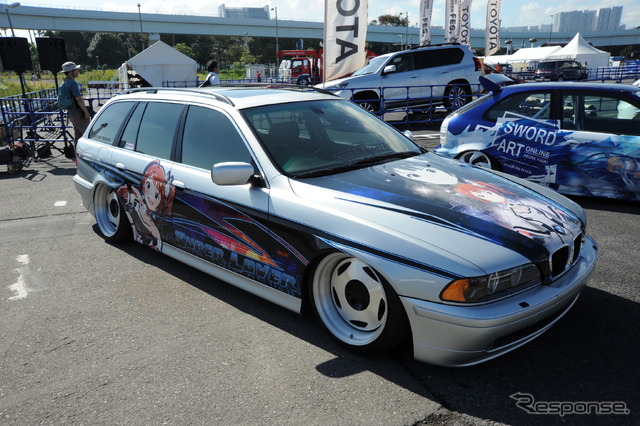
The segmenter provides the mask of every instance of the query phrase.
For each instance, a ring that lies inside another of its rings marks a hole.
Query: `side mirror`
[[[384,67],[383,74],[387,74],[396,72],[397,70],[396,65],[388,65]]]
[[[244,185],[250,182],[255,173],[254,166],[248,163],[240,162],[224,162],[213,165],[211,172],[211,178],[214,183],[221,186],[236,185]]]
[[[405,130],[403,133],[404,136],[408,139],[412,141],[414,141],[413,133],[409,130]]]

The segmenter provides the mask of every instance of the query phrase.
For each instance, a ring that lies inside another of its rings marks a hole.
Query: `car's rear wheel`
[[[340,253],[333,253],[322,259],[315,269],[312,279],[310,293],[313,310],[327,331],[340,343],[352,349],[364,351],[382,351],[390,349],[404,339],[409,328],[404,310],[398,296],[386,281],[367,264],[353,257]]]
[[[461,83],[452,84],[446,86],[443,103],[446,109],[456,109],[461,107],[465,105],[471,101],[471,89],[468,85]]]
[[[466,163],[480,167],[490,169],[498,169],[497,163],[491,157],[484,153],[480,151],[467,151],[457,158]]]
[[[94,194],[94,201],[95,215],[99,231],[102,237],[108,242],[118,242],[131,239],[132,233],[131,225],[127,218],[122,205],[115,190],[105,185],[99,185]]]

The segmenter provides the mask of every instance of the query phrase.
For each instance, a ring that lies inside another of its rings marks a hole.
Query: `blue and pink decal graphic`
[[[172,183],[174,177],[157,161],[153,161],[146,166],[139,183],[129,182],[122,184],[117,191],[133,229],[135,240],[160,252],[164,244],[169,244],[212,263],[296,297],[301,297],[301,275],[308,262],[305,256],[283,238],[269,229],[265,224],[227,203],[199,193],[186,190],[177,191]]]

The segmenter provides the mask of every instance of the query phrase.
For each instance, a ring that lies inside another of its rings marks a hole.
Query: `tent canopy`
[[[580,33],[577,33],[575,37],[563,48],[549,55],[546,59],[550,60],[563,59],[568,59],[575,60],[581,63],[587,63],[587,67],[597,67],[608,66],[610,54],[609,53],[598,49],[592,46],[582,37]]]
[[[121,82],[128,83],[127,68],[133,69],[138,74],[153,86],[162,86],[164,82],[168,81],[181,82],[195,82],[197,78],[197,62],[163,42],[158,41],[127,61],[121,66],[119,70]]]

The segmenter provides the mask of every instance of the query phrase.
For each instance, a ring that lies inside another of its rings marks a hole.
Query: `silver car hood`
[[[533,185],[523,186],[511,178],[431,154],[419,156],[329,176],[290,181],[294,192],[311,203],[321,202],[325,208],[334,211],[348,212],[378,230],[383,229],[390,235],[407,235],[443,250],[456,254],[477,265],[482,265],[487,253],[476,252],[486,249],[488,244],[514,251],[536,263],[546,260],[550,253],[565,245],[571,246],[576,237],[584,235],[584,214],[576,204],[546,189]],[[475,247],[460,247],[460,245],[476,241]]]

